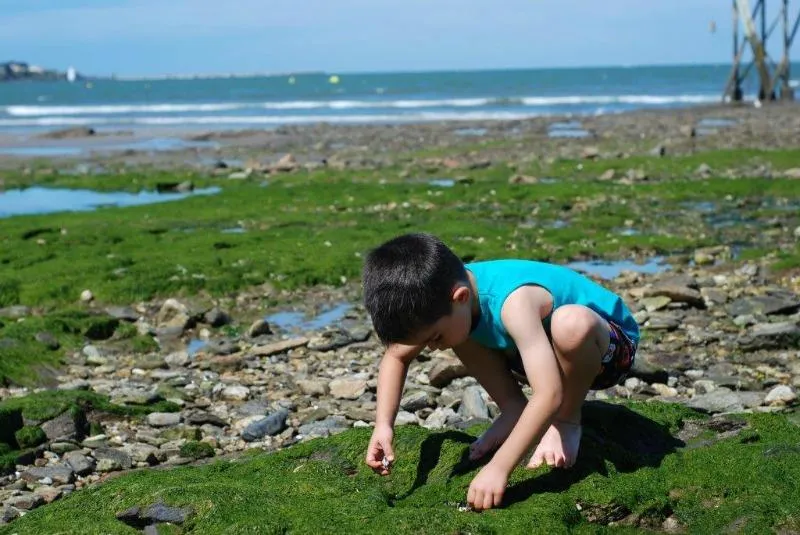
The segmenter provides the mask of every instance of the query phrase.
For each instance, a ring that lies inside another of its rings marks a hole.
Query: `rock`
[[[762,323],[754,325],[749,332],[737,341],[743,349],[750,351],[762,349],[779,349],[800,347],[800,328],[797,324],[789,322],[780,322],[776,323]]]
[[[538,178],[531,176],[519,174],[515,174],[510,177],[508,181],[509,184],[534,184],[538,183]]]
[[[323,420],[309,423],[301,426],[298,430],[299,434],[307,438],[324,437],[344,431],[351,427],[345,418],[338,416],[332,416]]]
[[[121,469],[130,469],[133,465],[133,460],[129,454],[119,449],[109,448],[99,448],[93,451],[93,456],[98,461],[97,470],[103,472]]]
[[[447,425],[451,425],[460,419],[458,415],[452,409],[439,407],[430,414],[423,424],[423,427],[430,429],[440,429],[446,427]]]
[[[99,434],[87,438],[82,441],[81,445],[85,448],[95,449],[97,448],[106,447],[108,438],[105,434]]]
[[[55,337],[52,333],[46,332],[40,332],[35,335],[35,339],[46,347],[51,350],[56,350],[60,348],[60,343]]]
[[[0,318],[19,319],[26,317],[30,315],[30,308],[26,306],[20,305],[15,305],[7,307],[0,308]]]
[[[308,344],[308,339],[304,337],[298,337],[261,346],[254,347],[249,353],[255,356],[270,356],[288,351],[288,350],[303,346]]]
[[[794,179],[800,179],[800,168],[792,168],[787,170],[783,172],[783,174],[785,178]]]
[[[79,451],[72,451],[65,454],[64,459],[67,465],[73,470],[76,475],[84,476],[92,472],[94,468],[94,463]]]
[[[695,171],[694,174],[698,177],[702,178],[706,178],[710,177],[712,172],[712,168],[706,163],[701,163]]]
[[[79,390],[88,390],[91,384],[87,381],[82,379],[75,379],[58,385],[57,389],[62,391]]]
[[[147,415],[147,424],[154,427],[164,427],[173,426],[179,424],[181,420],[181,415],[178,413],[161,413],[155,412]]]
[[[30,483],[34,483],[45,478],[49,478],[53,482],[60,484],[68,484],[74,482],[74,472],[72,468],[66,465],[52,465],[44,467],[31,467],[22,472],[20,477]]]
[[[185,418],[185,422],[190,425],[194,425],[199,426],[208,424],[220,427],[227,427],[228,423],[223,419],[213,414],[201,411],[197,411],[189,414]]]
[[[121,404],[148,405],[161,400],[161,396],[151,387],[147,390],[136,388],[122,387],[111,392],[111,398],[114,403]]]
[[[192,509],[188,507],[181,508],[171,507],[159,502],[149,506],[142,512],[141,517],[143,520],[160,523],[183,524],[189,518],[192,513]]]
[[[273,436],[278,434],[286,428],[286,420],[288,417],[288,410],[284,409],[280,409],[266,417],[249,424],[242,433],[242,438],[247,442],[258,440],[268,435]]]
[[[395,421],[395,426],[404,425],[411,425],[418,424],[418,420],[415,414],[402,410],[398,412]]]
[[[665,296],[657,296],[655,297],[646,297],[640,300],[640,304],[649,312],[657,311],[663,309],[669,305],[672,301],[669,297]]]
[[[49,440],[70,440],[74,439],[78,440],[82,439],[85,434],[86,425],[85,414],[80,410],[73,412],[68,410],[59,416],[42,424],[41,427],[48,439]]]
[[[663,145],[658,145],[651,150],[647,152],[651,156],[662,157],[666,155],[667,151],[666,147]]]
[[[167,364],[171,367],[179,368],[187,366],[191,361],[190,357],[187,351],[179,351],[172,353],[168,354],[164,359]]]
[[[707,394],[696,396],[685,403],[688,407],[710,413],[733,412],[741,412],[748,408],[753,408],[759,406],[763,398],[762,394],[754,392],[734,392],[729,389],[724,387],[720,387]]]
[[[217,328],[229,324],[231,320],[230,316],[225,312],[216,307],[214,307],[209,311],[205,313],[204,318],[204,322],[212,327]]]
[[[80,296],[80,300],[83,302],[87,303],[93,301],[94,299],[93,293],[89,290],[88,289],[81,292]]]
[[[60,490],[51,486],[41,486],[34,489],[34,493],[42,497],[45,503],[48,504],[60,498],[64,493]]]
[[[259,336],[272,334],[271,326],[266,319],[261,318],[256,320],[251,324],[246,333],[246,336],[250,338],[254,338]]]
[[[731,316],[750,315],[762,315],[791,314],[800,310],[800,297],[787,292],[785,293],[775,293],[766,295],[752,296],[741,298],[733,302],[727,307],[727,311]]]
[[[0,506],[0,526],[11,522],[20,516],[19,510],[14,507],[8,506]]]
[[[438,388],[442,388],[446,386],[455,379],[467,376],[468,374],[466,367],[462,364],[460,360],[454,358],[444,357],[436,360],[428,375],[429,381],[431,385]]]
[[[289,172],[294,170],[298,168],[298,163],[294,156],[290,152],[279,159],[275,164],[271,166],[271,170],[277,172]]]
[[[239,351],[240,347],[238,343],[232,340],[226,339],[220,339],[218,340],[209,340],[206,344],[204,352],[216,355],[231,355]]]
[[[31,510],[44,504],[45,502],[42,496],[39,495],[32,492],[25,492],[20,495],[11,497],[5,502],[7,506],[21,510]]]
[[[793,403],[797,400],[797,395],[791,387],[786,385],[778,385],[771,390],[765,397],[764,402],[766,405],[777,406],[789,405]]]
[[[365,393],[367,386],[367,381],[359,378],[338,378],[333,380],[329,384],[330,393],[333,397],[339,399],[358,399],[361,395]]]
[[[82,352],[86,358],[85,363],[91,366],[102,366],[108,364],[108,359],[102,356],[96,346],[90,344],[83,347]]]
[[[116,306],[111,306],[106,308],[105,307],[105,312],[110,316],[120,320],[127,321],[132,323],[137,321],[139,318],[139,314],[134,310],[130,307]]]
[[[672,302],[686,303],[696,308],[704,308],[705,304],[700,291],[689,287],[677,285],[664,284],[660,284],[652,288],[646,288],[644,291],[644,297],[659,297],[661,296],[669,298]]]
[[[356,341],[347,330],[339,327],[333,327],[321,333],[320,335],[310,339],[308,343],[308,348],[315,351],[328,351],[340,348],[348,345]]]
[[[585,159],[597,159],[600,155],[600,149],[594,146],[590,146],[588,147],[584,147],[581,152],[581,157]]]
[[[407,395],[401,399],[400,406],[404,411],[415,412],[422,409],[435,406],[435,401],[429,392],[422,391],[416,391]]]
[[[477,419],[490,419],[488,408],[483,398],[483,388],[479,386],[469,386],[464,391],[458,413],[464,420]]]
[[[163,304],[157,315],[156,321],[157,325],[161,328],[173,329],[182,331],[191,326],[192,322],[188,307],[184,304],[174,299],[167,299]]]
[[[240,385],[233,385],[224,388],[221,393],[221,399],[228,401],[245,401],[249,398],[250,392],[250,388]]]
[[[296,381],[296,383],[302,393],[306,395],[317,396],[323,396],[327,395],[329,391],[328,382],[322,379],[301,379]]]
[[[165,455],[158,448],[148,444],[140,443],[135,443],[133,444],[127,444],[123,445],[122,450],[129,455],[134,462],[143,462],[152,465],[156,464],[161,461],[166,460]]]
[[[599,178],[600,181],[609,181],[614,179],[615,175],[615,170],[613,169],[608,169],[600,175]]]
[[[651,330],[661,330],[672,331],[678,328],[681,324],[681,318],[673,314],[665,313],[654,313],[649,315],[649,317],[644,325]]]

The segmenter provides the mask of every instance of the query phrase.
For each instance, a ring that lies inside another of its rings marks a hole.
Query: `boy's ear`
[[[453,302],[464,303],[469,302],[470,298],[471,290],[467,286],[463,285],[457,285],[453,292],[452,298]]]

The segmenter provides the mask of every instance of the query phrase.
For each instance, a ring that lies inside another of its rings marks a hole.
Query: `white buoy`
[[[70,66],[67,70],[66,73],[66,77],[68,82],[72,83],[76,80],[77,76],[77,73],[74,67]]]

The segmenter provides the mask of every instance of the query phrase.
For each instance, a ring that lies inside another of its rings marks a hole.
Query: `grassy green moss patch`
[[[747,435],[732,433],[712,439],[677,438],[692,424],[715,431],[715,424],[679,406],[650,403],[621,406],[592,402],[585,409],[586,426],[579,461],[572,470],[516,470],[511,477],[502,508],[479,514],[461,511],[468,485],[480,466],[467,461],[467,449],[478,430],[433,432],[414,426],[398,428],[395,439],[397,461],[392,474],[384,479],[371,473],[362,461],[370,429],[358,429],[293,447],[276,454],[259,454],[234,461],[220,460],[205,466],[133,473],[70,496],[28,514],[0,532],[25,534],[57,531],[61,533],[136,533],[114,515],[135,506],[144,507],[160,502],[194,511],[182,527],[173,526],[174,533],[554,533],[641,532],[648,529],[661,531],[667,517],[689,533],[719,533],[737,529],[752,533],[767,533],[796,524],[800,505],[798,428],[782,414],[751,415],[722,427],[740,427]]]

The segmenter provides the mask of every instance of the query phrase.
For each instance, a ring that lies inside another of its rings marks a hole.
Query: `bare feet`
[[[516,424],[521,414],[522,410],[509,410],[502,413],[492,424],[489,429],[485,432],[474,442],[470,445],[470,460],[474,461],[483,457],[492,451],[501,446],[508,437]]]
[[[540,466],[545,462],[548,466],[569,468],[574,465],[579,451],[582,428],[580,424],[558,421],[554,421],[539,443],[527,467],[532,469]]]

